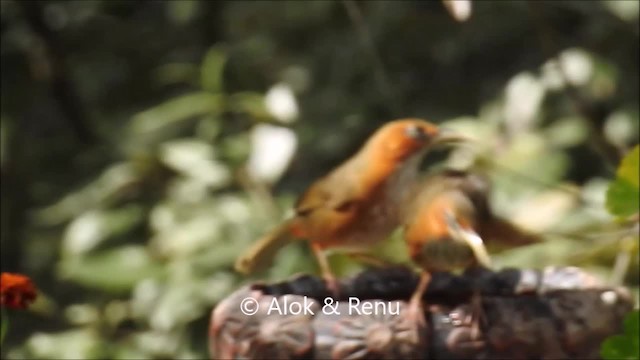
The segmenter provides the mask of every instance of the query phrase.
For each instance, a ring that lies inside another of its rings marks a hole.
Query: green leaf
[[[192,0],[182,0],[180,1],[171,1],[165,2],[167,7],[166,9],[168,18],[174,23],[178,25],[184,25],[189,23],[197,14],[199,9],[199,5],[198,1]]]
[[[205,92],[195,92],[171,99],[159,105],[145,111],[139,113],[133,117],[130,130],[135,135],[144,134],[161,130],[166,127],[191,118],[208,114],[216,114],[222,111],[222,96],[212,94]]]
[[[601,347],[601,355],[604,360],[632,359],[640,359],[640,337],[639,314],[638,309],[628,314],[624,322],[625,333],[621,335],[615,335],[608,338],[604,341]]]
[[[8,317],[5,311],[3,309],[2,311],[2,315],[0,327],[0,344],[4,343],[3,342],[8,329],[9,323]]]
[[[117,293],[129,291],[138,282],[146,278],[160,276],[162,267],[150,257],[145,247],[137,245],[129,245],[104,251],[95,255],[80,258],[72,257],[63,260],[59,268],[61,276],[84,286]]]
[[[35,221],[42,225],[58,225],[75,217],[79,216],[83,213],[99,207],[107,207],[118,200],[126,193],[126,189],[137,181],[141,175],[132,162],[116,162],[107,168],[93,181],[81,188],[67,195],[54,204],[37,210],[33,215]]]
[[[607,192],[607,199],[606,204],[608,209],[612,214],[623,217],[633,215],[639,211],[638,199],[640,198],[640,193],[637,187],[635,187],[630,183],[621,179],[616,179],[610,186]]]
[[[640,194],[639,175],[640,169],[639,162],[640,154],[640,146],[637,146],[625,156],[620,165],[617,171],[617,177],[611,184],[607,192],[606,207],[614,215],[624,217],[638,213],[639,209]]]
[[[155,330],[169,331],[180,325],[183,325],[198,318],[203,313],[205,305],[197,295],[198,288],[198,284],[192,281],[188,282],[184,281],[177,284],[173,284],[164,292],[149,319],[151,328]]]
[[[215,188],[227,185],[231,178],[230,172],[226,165],[216,159],[216,155],[214,147],[210,144],[196,139],[185,138],[169,141],[161,145],[159,155],[161,161],[169,167],[189,178],[200,181],[202,183]]]
[[[107,349],[104,342],[95,329],[87,327],[88,328],[77,328],[63,332],[51,333],[36,332],[26,341],[26,347],[30,354],[29,358],[50,359],[92,359],[105,358]]]
[[[633,336],[636,340],[639,337],[634,335],[640,335],[640,311],[636,310],[628,314],[624,321],[624,325],[625,333]]]
[[[136,225],[143,221],[144,217],[143,211],[141,207],[136,205],[129,205],[111,210],[90,210],[82,214],[74,219],[67,228],[63,240],[63,250],[65,254],[72,255],[80,255],[90,251],[98,246],[111,237],[123,234],[129,231]]]
[[[170,63],[158,67],[154,72],[154,79],[158,85],[166,86],[167,85],[183,83],[189,83],[189,84],[197,82],[199,69],[197,65],[186,63]]]
[[[224,65],[226,61],[226,56],[222,46],[216,45],[207,52],[203,60],[201,67],[201,85],[204,90],[212,93],[216,93],[222,91]]]
[[[230,96],[229,101],[229,107],[231,111],[248,114],[253,117],[259,119],[270,119],[271,117],[264,103],[264,97],[262,94],[251,92],[242,92],[240,93],[236,93]]]
[[[640,170],[640,145],[636,145],[636,147],[629,152],[623,159],[618,169],[617,174],[618,178],[626,180],[636,187],[636,188],[640,187],[640,180],[639,176]]]
[[[637,359],[637,356],[634,357],[630,355],[633,353],[631,341],[627,336],[617,335],[608,338],[603,344],[601,350],[601,355],[605,360],[612,359]]]

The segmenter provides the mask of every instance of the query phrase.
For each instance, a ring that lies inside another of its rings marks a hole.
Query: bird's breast
[[[417,175],[417,168],[412,164],[408,164],[390,177],[387,180],[373,198],[372,203],[365,207],[363,217],[364,221],[356,232],[357,234],[353,240],[356,242],[369,244],[376,243],[385,239],[400,225],[400,221],[401,207],[405,205],[405,200],[409,190]]]

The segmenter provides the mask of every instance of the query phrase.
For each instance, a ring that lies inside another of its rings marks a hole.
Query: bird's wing
[[[344,166],[339,168],[313,183],[307,190],[298,200],[295,205],[296,214],[300,216],[305,216],[319,209],[339,212],[343,213],[348,212],[353,212],[363,200],[361,188],[353,179],[356,177],[346,172],[354,171],[355,166],[345,167]]]
[[[438,174],[431,176],[429,180],[430,184],[437,184],[435,187],[437,192],[452,191],[459,191],[463,193],[472,204],[475,211],[475,217],[478,222],[484,221],[492,217],[492,214],[488,199],[491,191],[491,184],[489,178],[482,174],[475,172],[463,171],[450,169],[446,169]]]
[[[473,206],[476,226],[474,227],[476,232],[486,243],[490,249],[498,249],[506,247],[526,245],[533,244],[541,241],[541,237],[523,230],[493,214],[489,204],[489,197],[491,190],[491,184],[489,178],[482,174],[475,172],[471,172],[448,170],[439,175],[452,187],[459,190],[466,196]]]

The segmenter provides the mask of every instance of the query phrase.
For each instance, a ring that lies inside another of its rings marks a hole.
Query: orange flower
[[[8,273],[1,273],[0,278],[0,305],[4,307],[16,309],[25,309],[29,304],[35,300],[36,296],[36,289],[29,277],[20,274]]]

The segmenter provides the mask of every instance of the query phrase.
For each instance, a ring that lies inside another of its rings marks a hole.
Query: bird
[[[492,268],[491,259],[485,245],[500,245],[504,247],[512,247],[528,245],[541,241],[540,236],[523,230],[492,213],[488,199],[491,192],[491,185],[488,178],[478,173],[450,169],[446,169],[415,182],[401,214],[403,235],[411,259],[421,269],[420,280],[409,302],[409,316],[422,323],[424,314],[421,310],[422,300],[431,278],[431,273],[438,272],[453,271],[459,269]]]
[[[428,151],[439,144],[459,143],[465,140],[464,136],[422,119],[414,118],[404,118],[388,122],[375,131],[357,152],[334,169],[311,184],[294,205],[294,215],[278,225],[258,240],[236,260],[235,268],[239,273],[249,274],[268,266],[279,249],[297,239],[307,240],[318,263],[327,288],[336,294],[338,285],[327,261],[327,250],[362,251],[385,239],[394,230],[400,226],[399,208],[406,191],[418,176],[418,171],[421,160]]]

